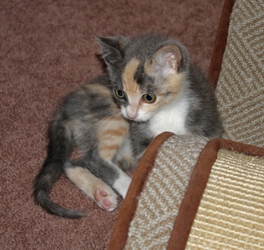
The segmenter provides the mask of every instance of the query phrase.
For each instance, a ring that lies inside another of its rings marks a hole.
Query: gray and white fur
[[[107,211],[113,211],[117,205],[117,196],[113,189],[124,198],[127,192],[131,179],[125,172],[136,167],[138,161],[153,138],[162,132],[169,131],[179,135],[198,135],[211,138],[216,137],[221,137],[223,130],[213,89],[204,75],[190,60],[186,49],[178,42],[161,35],[147,35],[139,37],[129,38],[120,37],[100,38],[96,39],[102,51],[102,57],[107,67],[106,73],[86,83],[67,96],[61,103],[50,127],[47,157],[35,181],[34,188],[34,194],[35,202],[51,213],[60,216],[71,218],[77,218],[83,216],[84,212],[64,208],[51,201],[49,194],[53,184],[63,171],[73,183],[97,203],[99,207]],[[83,153],[79,158],[71,160],[71,153],[76,146]]]

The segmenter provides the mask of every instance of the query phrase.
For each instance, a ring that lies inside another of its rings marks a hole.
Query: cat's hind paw
[[[65,168],[65,172],[69,179],[81,190],[89,197],[95,201],[99,207],[106,211],[110,212],[114,210],[117,206],[118,204],[117,199],[117,195],[111,187],[106,184],[101,180],[97,178],[92,174],[90,172],[88,169],[76,166],[77,167],[71,167]]]
[[[110,188],[104,189],[96,188],[94,194],[94,199],[98,206],[104,210],[110,212],[114,210],[117,206],[117,196],[115,192],[109,187]]]

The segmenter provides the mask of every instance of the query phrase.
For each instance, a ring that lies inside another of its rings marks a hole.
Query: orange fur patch
[[[167,76],[164,80],[164,88],[166,88],[166,90],[172,93],[178,95],[181,90],[183,86],[184,76],[184,74],[182,73],[178,74],[172,74]]]
[[[98,127],[98,132],[97,130],[99,140],[98,145],[99,152],[102,158],[106,160],[111,161],[125,141],[126,138],[128,133],[129,128],[129,124],[128,123],[124,118],[120,116],[121,117],[112,117],[107,119],[107,118],[99,122]]]
[[[120,136],[124,136],[125,133],[126,135],[127,129],[128,128],[123,127],[119,127],[118,131],[117,129],[112,129],[106,130],[101,133],[101,136],[105,137],[109,136],[110,137]]]
[[[124,84],[124,90],[128,96],[132,97],[139,94],[140,93],[139,86],[135,80],[134,77],[137,69],[140,63],[140,62],[138,59],[134,58],[126,65],[124,72],[122,76],[123,86]]]

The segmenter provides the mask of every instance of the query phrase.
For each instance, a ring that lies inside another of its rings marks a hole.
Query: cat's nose
[[[138,114],[137,112],[127,112],[127,115],[128,119],[133,120],[137,118]]]
[[[138,114],[138,110],[135,108],[128,106],[126,110],[127,117],[128,119],[133,120],[137,118]]]

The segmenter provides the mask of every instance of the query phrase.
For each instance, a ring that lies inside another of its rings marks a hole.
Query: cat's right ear
[[[119,61],[122,60],[123,56],[123,51],[125,46],[127,42],[127,39],[121,36],[116,36],[118,37],[99,37],[96,39],[102,51],[102,57],[106,64],[110,66],[113,65]]]

